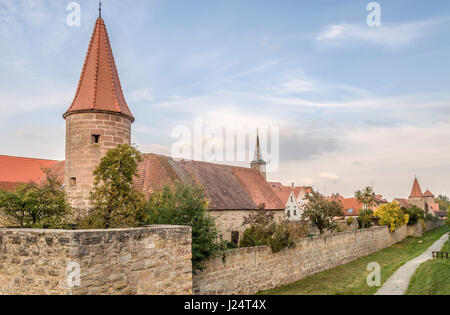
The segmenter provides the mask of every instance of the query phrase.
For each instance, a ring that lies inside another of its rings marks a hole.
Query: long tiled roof
[[[72,104],[65,115],[75,112],[96,111],[103,111],[120,113],[128,117],[134,121],[134,117],[131,112],[127,104],[123,94],[107,31],[103,19],[98,18],[91,38],[88,50],[75,97]]]
[[[142,162],[139,167],[139,177],[135,181],[135,186],[148,195],[167,184],[172,184],[176,181],[180,181],[198,185],[203,188],[209,201],[209,210],[256,210],[261,204],[265,204],[267,210],[280,210],[284,209],[284,205],[272,190],[270,186],[259,172],[253,169],[194,161],[185,161],[175,160],[169,157],[153,154],[146,154]]]
[[[38,159],[0,155],[0,189],[11,190],[15,188],[18,184],[22,184],[39,181],[44,175],[43,169],[50,168],[54,166],[57,162],[52,160]]]

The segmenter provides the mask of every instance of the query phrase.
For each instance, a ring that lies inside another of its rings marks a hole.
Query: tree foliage
[[[414,205],[412,205],[412,206],[406,209],[402,209],[404,213],[408,215],[409,217],[408,225],[411,226],[412,226],[425,221],[425,211],[421,209]]]
[[[5,191],[0,191],[0,211],[13,226],[24,228],[53,228],[65,226],[68,217],[71,213],[71,208],[67,201],[67,197],[62,187],[62,183],[58,181],[57,177],[48,170],[44,170],[47,179],[41,183],[31,183],[19,186],[17,189],[11,192]]]
[[[359,203],[363,203],[363,209],[360,210],[358,218],[359,227],[362,229],[366,228],[370,228],[372,225],[373,213],[372,209],[375,204],[375,193],[373,187],[368,186],[363,189],[355,192],[355,197]]]
[[[149,217],[147,224],[160,224],[192,226],[192,258],[194,272],[202,269],[201,261],[207,258],[218,251],[219,247],[217,240],[218,235],[216,226],[214,221],[207,212],[207,207],[208,203],[203,190],[198,187],[194,187],[187,184],[176,182],[174,186],[165,186],[160,190],[151,195],[147,205],[147,210]]]
[[[409,221],[409,215],[404,213],[399,205],[395,201],[390,203],[381,205],[375,212],[375,215],[380,219],[379,221],[380,225],[384,225],[389,227],[390,231],[394,231],[403,225],[406,225]]]
[[[281,219],[277,220],[272,212],[266,211],[262,206],[258,211],[244,218],[243,223],[244,226],[249,226],[244,232],[243,237],[240,243],[240,247],[251,247],[269,245],[274,253],[278,252],[285,248],[291,248],[295,247],[295,242],[298,238],[305,237],[308,231],[301,224],[290,223],[286,220]]]
[[[450,209],[450,198],[445,195],[440,194],[436,199],[436,201],[439,205],[439,207],[441,211],[445,211],[449,209]]]
[[[319,230],[322,235],[326,229],[335,229],[337,225],[333,220],[334,217],[340,217],[344,215],[342,204],[338,201],[334,200],[328,200],[323,196],[319,192],[312,190],[312,192],[306,195],[305,199],[307,200],[302,215],[303,218],[308,220],[316,226]]]
[[[360,229],[370,228],[372,226],[373,220],[374,211],[370,209],[362,209],[359,211],[358,218],[358,224]]]
[[[83,219],[80,225],[83,228],[100,229],[136,227],[146,221],[145,204],[145,199],[144,195],[133,187],[133,177],[137,176],[138,163],[142,160],[140,152],[132,146],[126,145],[120,145],[116,148],[109,150],[93,173],[95,177],[93,189],[90,197],[92,209],[87,217]]]

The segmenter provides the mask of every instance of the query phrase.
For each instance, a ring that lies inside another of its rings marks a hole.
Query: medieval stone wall
[[[239,238],[242,239],[243,233],[247,227],[243,225],[244,218],[255,212],[247,210],[227,210],[223,211],[209,211],[209,213],[214,219],[220,236],[222,240],[231,241],[231,235],[233,231],[239,232]],[[276,218],[285,218],[285,213],[283,209],[278,211],[272,211]]]
[[[121,144],[131,144],[131,119],[119,115],[104,113],[75,113],[66,117],[66,150],[65,173],[65,187],[73,207],[81,211],[80,215],[84,215],[89,206],[89,197],[93,184],[94,178],[92,174],[93,170],[97,167],[101,159],[109,150],[114,148]],[[95,143],[94,135],[99,136],[98,143]]]
[[[191,231],[190,227],[164,226],[154,226],[145,228],[121,230],[71,231],[53,230],[0,229],[0,294],[72,294],[76,295],[97,294],[192,294]],[[80,286],[71,287],[71,283],[77,285],[76,266],[79,266]]]
[[[194,294],[254,294],[261,290],[269,289],[294,282],[309,276],[334,267],[342,265],[390,246],[401,241],[408,236],[408,229],[404,226],[393,233],[389,232],[387,227],[376,227],[369,229],[352,231],[329,235],[308,238],[298,243],[295,249],[285,249],[278,253],[273,253],[269,246],[245,248],[229,251],[212,258],[205,262],[206,269],[194,276]]]

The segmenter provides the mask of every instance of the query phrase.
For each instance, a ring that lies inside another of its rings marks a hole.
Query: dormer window
[[[92,144],[99,144],[100,140],[100,135],[92,135]]]

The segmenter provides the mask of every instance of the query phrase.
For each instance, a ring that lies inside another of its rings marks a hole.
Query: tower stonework
[[[121,144],[131,144],[131,127],[134,119],[124,98],[106,28],[103,19],[98,18],[91,39],[77,90],[73,103],[64,115],[66,122],[66,135],[65,188],[72,206],[78,210],[78,216],[84,216],[89,210],[89,197],[93,187],[94,177],[92,173],[107,152]]]

